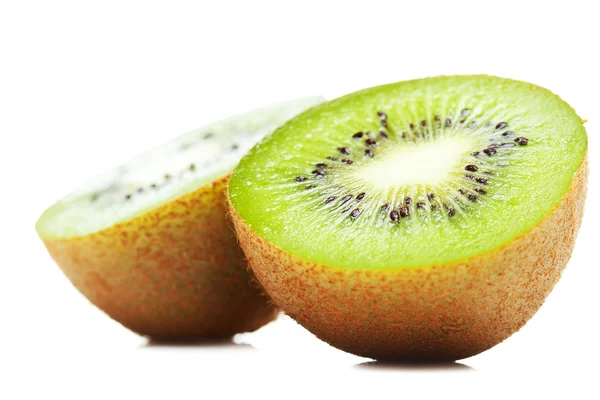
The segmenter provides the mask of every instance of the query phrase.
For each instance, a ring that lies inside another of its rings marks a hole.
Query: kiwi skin
[[[588,167],[586,158],[575,175],[568,192],[552,212],[534,228],[494,251],[447,265],[430,265],[417,268],[393,270],[350,270],[312,263],[285,252],[263,239],[244,222],[229,203],[232,217],[241,246],[254,273],[276,305],[319,338],[340,349],[361,356],[383,360],[426,361],[452,361],[473,356],[498,344],[520,329],[540,307],[558,280],[570,257],[582,218],[587,187]]]
[[[75,287],[95,305],[124,326],[135,332],[160,340],[188,340],[206,338],[226,338],[242,332],[254,331],[275,318],[277,312],[248,271],[244,256],[238,245],[230,221],[226,218],[225,190],[229,175],[145,214],[90,235],[67,239],[42,238],[50,254]]]

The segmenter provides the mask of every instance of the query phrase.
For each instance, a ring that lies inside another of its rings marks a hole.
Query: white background
[[[541,398],[549,395],[585,399],[600,399],[598,321],[600,262],[597,254],[600,194],[596,169],[599,149],[598,19],[597,2],[460,1],[318,2],[208,1],[204,2],[50,1],[1,1],[0,8],[0,350],[0,399],[40,398],[111,399],[159,398],[178,399],[261,398],[455,398]],[[129,332],[89,304],[72,286],[50,259],[35,233],[34,224],[45,207],[91,176],[145,149],[210,121],[279,100],[318,93],[333,98],[364,87],[425,76],[461,73],[486,73],[534,82],[563,96],[588,123],[591,178],[586,214],[574,255],[561,281],[538,314],[520,332],[491,350],[453,366],[420,369],[382,365],[332,349],[286,317],[255,333],[235,337],[235,342],[187,346],[159,346]]]

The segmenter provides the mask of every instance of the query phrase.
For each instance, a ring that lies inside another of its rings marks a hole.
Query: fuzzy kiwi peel
[[[255,275],[275,304],[322,340],[348,352],[377,359],[454,360],[469,357],[494,346],[521,328],[537,311],[558,280],[569,259],[582,218],[587,186],[587,136],[581,120],[567,104],[551,92],[527,83],[487,76],[455,76],[409,81],[363,90],[318,106],[289,121],[244,157],[232,174],[227,195],[239,242]]]
[[[237,333],[255,330],[274,319],[277,312],[252,277],[226,215],[225,190],[231,169],[251,146],[295,114],[321,102],[322,98],[312,97],[282,103],[223,120],[183,135],[164,145],[141,154],[126,164],[108,171],[53,205],[39,219],[36,228],[51,256],[76,288],[94,304],[124,326],[137,333],[161,340],[179,340],[229,337]]]

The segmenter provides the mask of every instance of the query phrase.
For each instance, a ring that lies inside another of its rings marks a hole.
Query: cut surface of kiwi
[[[344,351],[377,359],[445,361],[471,357],[505,340],[534,315],[557,282],[570,257],[582,219],[587,185],[587,137],[581,120],[565,102],[547,90],[528,83],[488,76],[450,76],[407,81],[363,90],[320,105],[297,116],[251,150],[233,171],[227,195],[239,242],[256,277],[276,305],[319,338]]]
[[[140,154],[128,162],[105,172],[60,200],[46,211],[37,223],[37,231],[44,237],[60,238],[80,236],[95,232],[143,214],[228,174],[247,151],[261,139],[291,117],[322,100],[318,97],[308,97],[269,106],[219,121],[180,136],[165,144]]]
[[[534,227],[561,201],[586,154],[586,135],[580,119],[567,104],[546,90],[527,83],[484,76],[470,77],[445,77],[405,82],[364,90],[321,105],[298,117],[251,151],[235,171],[231,181],[231,200],[235,209],[251,228],[278,247],[312,262],[346,268],[401,268],[453,262],[495,249]]]
[[[322,101],[318,96],[281,103],[220,121],[181,136],[99,176],[67,196],[45,211],[35,227],[52,257],[77,289],[103,311],[129,329],[156,339],[170,340],[229,337],[237,333],[256,330],[274,318],[277,312],[251,275],[226,214],[225,191],[230,171],[249,148],[294,115]]]

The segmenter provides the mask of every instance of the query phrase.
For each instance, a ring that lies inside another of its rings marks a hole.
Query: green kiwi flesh
[[[494,250],[536,226],[561,202],[586,155],[587,139],[581,120],[569,105],[548,90],[528,83],[489,76],[445,76],[396,83],[363,90],[314,107],[291,120],[251,150],[234,170],[229,185],[231,206],[257,235],[284,251],[312,263],[347,269],[398,269],[451,263]]]
[[[220,120],[174,138],[169,142],[143,152],[127,162],[106,171],[75,190],[46,210],[36,225],[39,234],[46,238],[64,238],[84,236],[133,219],[149,212],[203,186],[227,176],[243,155],[255,144],[293,116],[322,101],[322,97],[314,96],[285,101]]]

